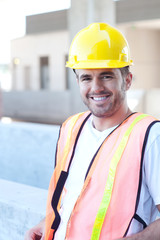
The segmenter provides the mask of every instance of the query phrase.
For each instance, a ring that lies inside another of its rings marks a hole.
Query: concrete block
[[[0,178],[21,183],[41,188],[48,189],[49,181],[54,169],[56,144],[58,136],[59,130],[59,126],[45,125],[41,124],[23,123],[18,122],[18,123],[13,122],[9,124],[0,123],[0,136],[1,140],[0,149]]]
[[[0,179],[0,240],[23,240],[25,232],[30,228],[37,224],[45,215],[46,204],[47,196],[47,190],[42,189],[21,184]]]

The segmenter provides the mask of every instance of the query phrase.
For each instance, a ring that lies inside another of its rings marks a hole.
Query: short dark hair
[[[126,77],[130,71],[130,70],[129,66],[126,66],[122,68],[119,68],[121,72],[122,76],[122,77]]]
[[[126,66],[122,68],[119,68],[121,72],[122,76],[123,77],[127,76],[130,71],[130,67],[128,66]],[[76,71],[74,68],[73,71],[77,76]]]

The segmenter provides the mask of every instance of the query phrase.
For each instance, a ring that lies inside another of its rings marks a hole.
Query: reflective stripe
[[[61,164],[61,169],[63,169],[64,165],[64,164],[66,161],[66,160],[68,153],[68,149],[70,149],[71,140],[72,132],[77,120],[79,119],[80,115],[82,115],[82,113],[80,113],[72,117],[72,118],[70,122],[69,128],[67,134],[67,139],[66,144],[64,148],[64,152],[63,150],[64,153],[63,158]]]
[[[134,120],[126,131],[122,138],[122,139],[112,159],[110,164],[109,171],[105,188],[102,200],[99,208],[97,213],[93,228],[91,238],[91,240],[98,240],[100,236],[101,231],[107,210],[108,209],[112,194],[112,191],[117,167],[122,155],[124,150],[126,146],[131,132],[134,126],[141,120],[147,116],[146,114],[142,114],[137,117]]]

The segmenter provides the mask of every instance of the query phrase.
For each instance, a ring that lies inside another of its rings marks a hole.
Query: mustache
[[[98,92],[91,92],[87,94],[87,97],[91,97],[102,96],[110,96],[114,94],[110,91],[99,91],[101,92],[96,93]]]

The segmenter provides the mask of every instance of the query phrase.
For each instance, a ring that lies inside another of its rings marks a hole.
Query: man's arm
[[[24,240],[45,240],[45,217],[41,222],[32,228],[30,229],[26,232]]]
[[[126,239],[127,240],[152,240],[150,239],[156,240],[160,240],[160,219],[158,219],[152,223],[146,228],[143,231],[133,235],[129,237],[117,239],[118,240]],[[157,205],[157,207],[160,213],[160,205]]]

